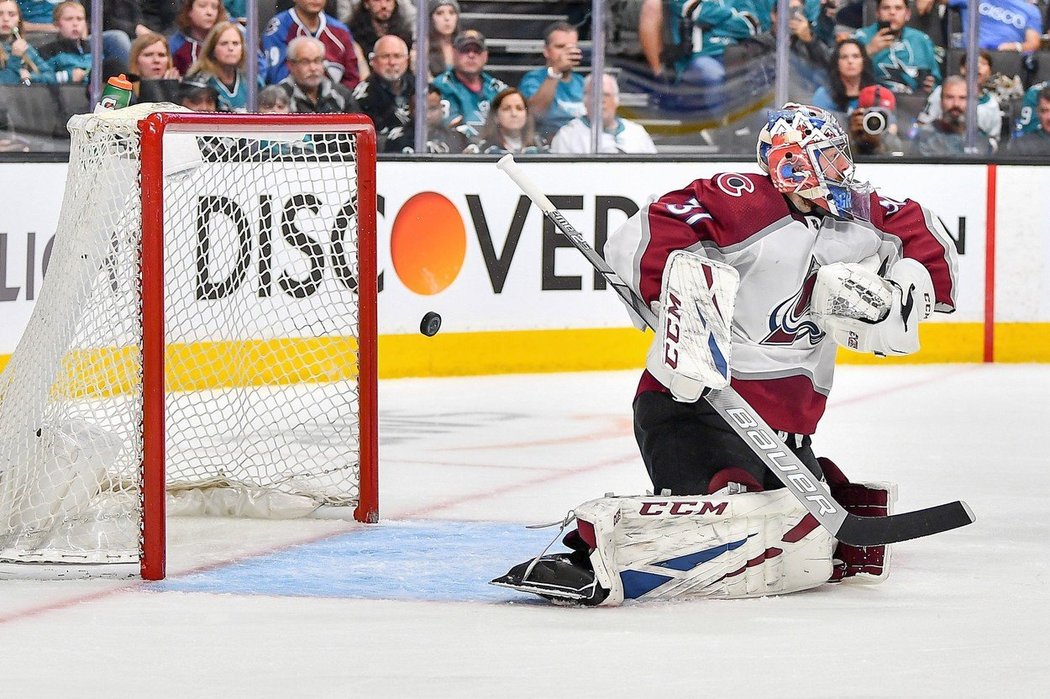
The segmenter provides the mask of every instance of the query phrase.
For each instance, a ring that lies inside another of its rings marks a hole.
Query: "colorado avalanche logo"
[[[794,295],[777,305],[770,315],[768,323],[770,332],[760,343],[770,345],[791,345],[800,339],[808,338],[810,345],[815,345],[821,341],[825,334],[808,317],[813,289],[816,281],[816,273],[819,266],[815,260],[811,260],[810,268],[804,281],[800,288]]]

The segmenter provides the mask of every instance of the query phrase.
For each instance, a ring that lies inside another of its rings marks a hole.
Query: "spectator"
[[[280,85],[269,85],[258,92],[258,111],[261,113],[267,113],[286,114],[291,112],[290,105],[290,99],[287,92]]]
[[[179,92],[179,104],[184,107],[197,112],[214,112],[219,111],[218,93],[213,87],[195,77],[188,77],[181,82]]]
[[[350,90],[339,83],[331,80],[326,73],[325,62],[326,45],[319,39],[313,37],[301,36],[292,39],[287,48],[288,76],[279,83],[289,97],[291,111],[295,113],[342,113],[359,112],[360,110]]]
[[[979,89],[979,94],[977,110],[978,130],[996,143],[1000,137],[1003,128],[1002,111],[998,100],[993,90],[987,89],[992,75],[991,55],[987,50],[981,49],[979,55],[977,84]],[[929,123],[941,116],[941,92],[942,88],[939,86],[934,89],[929,98],[923,112],[918,119],[919,123]],[[961,56],[960,75],[966,78],[966,54]]]
[[[506,153],[523,154],[545,153],[549,150],[547,143],[538,133],[529,107],[523,94],[517,89],[510,87],[500,92],[493,101],[481,134],[480,152],[486,154],[502,154]]]
[[[68,0],[55,5],[53,15],[54,23],[58,30],[58,38],[40,49],[39,54],[46,63],[47,69],[42,71],[42,82],[55,82],[61,84],[86,84],[92,61],[89,44],[86,39],[88,32],[84,7],[76,0]]]
[[[327,78],[351,90],[360,82],[363,57],[359,55],[349,29],[335,18],[323,12],[324,0],[294,0],[294,7],[273,17],[266,29],[262,42],[266,66],[263,72],[266,84],[276,84],[289,75],[286,58],[287,47],[297,37],[309,37],[319,39],[324,47],[325,69]]]
[[[29,84],[42,79],[41,67],[46,68],[46,63],[34,47],[21,37],[23,26],[21,9],[15,0],[0,0],[0,85],[8,85]]]
[[[485,121],[491,100],[500,92],[508,86],[500,80],[483,71],[488,59],[485,36],[475,30],[467,30],[458,34],[454,42],[454,66],[437,77],[434,82],[447,106],[446,111],[448,122],[454,122],[471,138],[476,138]]]
[[[17,0],[22,22],[19,30],[21,34],[29,33],[50,34],[56,33],[57,29],[53,22],[53,10],[56,4],[48,0]]]
[[[1040,129],[1040,125],[1036,115],[1039,95],[1045,88],[1050,87],[1050,81],[1045,81],[1029,87],[1025,92],[1021,103],[1020,114],[1014,126],[1014,138],[1018,138],[1024,134],[1034,132]]]
[[[827,44],[817,35],[816,28],[820,19],[821,11],[820,0],[789,0],[789,16],[788,23],[791,54],[791,79],[804,85],[803,90],[807,93],[826,81],[826,69],[829,63],[833,44]],[[769,2],[769,21],[762,24],[763,29],[776,34],[776,2]],[[768,0],[753,0],[754,5],[759,6]]]
[[[978,46],[983,49],[1004,51],[1033,52],[1039,50],[1043,27],[1038,8],[1027,0],[981,0],[976,3],[981,18],[978,24]],[[949,0],[947,5],[960,10],[962,16],[963,36],[967,36],[969,20],[968,15],[968,6],[971,0]]]
[[[931,91],[940,81],[941,75],[932,41],[925,33],[906,25],[912,14],[906,0],[877,0],[877,23],[860,28],[855,35],[865,46],[874,66],[876,81],[896,92],[908,94]]]
[[[949,76],[942,85],[941,100],[941,117],[928,124],[920,126],[913,144],[915,153],[924,156],[949,156],[966,154],[965,117],[967,93],[966,80],[960,76]],[[986,155],[992,153],[992,145],[986,136],[978,132],[976,145],[978,154]]]
[[[410,106],[415,94],[415,83],[413,74],[409,70],[409,50],[405,41],[395,34],[388,34],[377,39],[370,57],[371,73],[354,90],[353,95],[362,111],[371,118],[376,128],[379,152],[402,152],[396,142],[402,135],[413,131]]]
[[[138,37],[132,42],[129,61],[133,76],[132,80],[135,97],[140,102],[179,102],[180,73],[174,66],[165,36],[151,32]]]
[[[245,72],[246,56],[243,33],[238,23],[230,21],[216,23],[202,44],[198,58],[191,67],[189,72],[190,76],[198,76],[208,85],[216,90],[221,111],[228,112],[246,112],[248,107],[248,81]]]
[[[655,153],[656,149],[649,135],[642,126],[629,120],[617,117],[616,113],[619,103],[619,89],[615,79],[606,73],[602,78],[602,132],[600,136],[598,153]],[[574,119],[558,131],[552,143],[551,152],[558,153],[591,153],[590,97],[593,89],[593,74],[586,77],[585,84],[585,97],[584,101],[586,116]]]
[[[670,35],[676,47],[675,53],[683,56],[675,61],[676,79],[681,82],[706,88],[720,90],[725,78],[722,56],[726,48],[743,40],[755,37],[762,23],[751,9],[753,5],[742,3],[744,10],[737,10],[731,1],[723,0],[672,0],[671,7],[674,11],[664,17],[670,24]],[[692,17],[691,25],[681,22],[681,17]],[[719,96],[709,100],[713,103],[720,101]]]
[[[365,55],[372,53],[379,37],[392,34],[401,38],[410,47],[413,41],[412,27],[406,22],[396,0],[361,0],[347,19],[347,24],[354,38],[358,43]]]
[[[834,50],[830,62],[827,86],[822,86],[817,89],[812,98],[812,105],[831,112],[846,115],[856,109],[859,95],[862,89],[875,83],[872,63],[863,46],[857,39],[847,38],[840,42]]]
[[[459,31],[459,18],[460,10],[458,0],[429,0],[430,14],[429,53],[428,69],[431,76],[436,76],[453,67],[453,40]]]
[[[243,25],[247,17],[247,13],[246,9],[248,0],[223,0],[223,4],[230,19]]]
[[[880,156],[904,154],[904,147],[899,135],[896,114],[896,100],[894,95],[889,89],[879,85],[873,85],[863,88],[858,97],[856,108],[849,113],[848,124],[848,132],[851,150],[854,155],[871,155]]]
[[[1023,156],[1050,155],[1050,87],[1044,87],[1038,94],[1038,104],[1036,113],[1038,129],[1024,134],[1010,142],[1008,150],[1011,155]]]
[[[220,22],[225,22],[229,19],[225,9],[219,0],[185,0],[175,22],[178,29],[169,39],[169,46],[175,66],[184,76],[199,56],[202,43],[215,25]]]
[[[584,77],[575,71],[582,59],[582,53],[578,45],[578,33],[576,28],[563,21],[550,26],[545,32],[543,54],[546,61],[545,67],[524,73],[518,88],[528,101],[530,116],[535,116],[540,133],[545,138],[550,138],[563,126],[573,119],[584,115],[583,94]]]

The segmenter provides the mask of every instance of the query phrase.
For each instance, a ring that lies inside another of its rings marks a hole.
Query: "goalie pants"
[[[654,493],[661,494],[666,488],[673,495],[708,495],[712,476],[723,469],[742,468],[768,491],[783,487],[776,475],[772,473],[706,400],[702,398],[694,403],[677,402],[670,394],[657,391],[644,391],[637,396],[634,403],[634,432],[645,464],[654,487]],[[811,447],[811,437],[806,435],[799,440],[787,439],[788,446],[818,479],[823,473]]]

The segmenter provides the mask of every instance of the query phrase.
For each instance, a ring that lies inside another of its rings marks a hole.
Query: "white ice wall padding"
[[[241,514],[270,515],[284,504],[284,516],[296,516],[319,506],[353,506],[359,498],[357,352],[358,308],[356,144],[352,133],[284,134],[281,140],[246,132],[227,137],[166,132],[165,151],[181,162],[164,182],[167,472],[168,488],[233,487],[242,495],[214,500],[199,509],[237,515],[236,501],[249,505]],[[75,117],[71,122],[71,157],[62,212],[47,278],[26,331],[0,380],[0,560],[23,562],[135,562],[140,555],[142,431],[139,146],[136,123],[154,109],[147,105],[98,116]]]

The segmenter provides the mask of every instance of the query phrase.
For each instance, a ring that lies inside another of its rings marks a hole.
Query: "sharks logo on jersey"
[[[825,334],[810,318],[809,313],[813,290],[819,266],[815,259],[811,258],[809,270],[800,288],[789,298],[778,304],[770,314],[768,322],[769,333],[760,343],[768,345],[791,345],[800,340],[808,339],[809,345],[814,346],[824,338]]]

